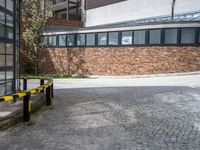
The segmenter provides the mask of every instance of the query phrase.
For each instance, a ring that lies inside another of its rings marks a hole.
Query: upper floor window
[[[87,34],[86,37],[86,45],[89,46],[94,46],[95,44],[95,34],[91,33],[92,34]]]
[[[157,30],[150,30],[149,35],[149,44],[160,44],[161,42],[161,30],[157,29],[159,30],[155,29]]]
[[[126,32],[122,32],[122,36],[121,43],[123,45],[131,45],[132,43],[133,35],[132,31],[128,31]]]
[[[59,35],[59,46],[66,46],[66,35]]]
[[[145,30],[141,30],[139,31],[134,31],[134,44],[145,44],[145,38],[146,40],[145,34],[146,36]]]
[[[107,33],[98,33],[98,45],[107,45]]]
[[[67,35],[67,46],[74,46],[75,44],[75,35]]]
[[[56,40],[56,36],[49,36],[49,46],[56,46],[56,42],[57,44]]]
[[[176,29],[165,29],[165,38],[164,43],[167,44],[177,44],[177,42],[178,30]]]
[[[84,46],[85,44],[85,34],[78,34],[77,37],[77,45],[80,46]]]
[[[118,45],[119,44],[118,39],[118,32],[111,32],[109,33],[109,37],[108,44],[111,45]]]
[[[181,43],[184,44],[194,44],[195,42],[195,29],[193,28],[184,28],[186,29],[181,29]]]

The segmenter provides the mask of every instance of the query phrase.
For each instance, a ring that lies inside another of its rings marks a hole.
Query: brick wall
[[[57,19],[52,17],[51,16],[48,20],[47,24],[50,25],[64,26],[75,27],[83,27],[83,23],[81,21],[75,20],[71,20],[61,19]]]
[[[95,48],[52,48],[45,50],[41,53],[41,57],[45,60],[43,64],[40,65],[40,72],[51,73],[69,73],[74,74],[97,75],[129,75],[150,74],[179,72],[200,71],[200,47],[192,47],[188,46],[182,47],[176,47],[170,46],[164,47],[158,46],[160,47],[117,47]]]

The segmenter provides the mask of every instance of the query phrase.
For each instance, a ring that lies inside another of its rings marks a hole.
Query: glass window
[[[0,71],[0,81],[6,82],[5,81],[5,71]]]
[[[13,90],[13,82],[8,82],[6,85],[6,93],[11,93]]]
[[[13,39],[13,28],[7,27],[7,32],[6,37],[9,39]]]
[[[49,36],[49,46],[56,46],[56,42],[57,44],[56,40],[56,36]]]
[[[5,25],[5,13],[4,13],[0,11],[0,23]]]
[[[0,54],[5,54],[5,43],[0,42]]]
[[[134,31],[134,44],[145,44],[145,37],[146,33],[145,35],[145,30],[140,30],[142,31]]]
[[[5,84],[0,84],[0,96],[1,96],[5,95]]]
[[[14,48],[13,49],[13,44],[7,43],[6,46],[6,54],[13,54]]]
[[[6,8],[11,11],[13,12],[13,7],[14,9],[13,4],[13,0],[6,0]]]
[[[160,44],[161,42],[161,30],[150,30],[149,35],[149,44]]]
[[[5,37],[5,25],[0,24],[0,37]]]
[[[165,44],[177,44],[177,40],[178,30],[176,29],[165,29]]]
[[[59,46],[66,46],[66,35],[59,35]]]
[[[74,46],[75,44],[75,35],[67,35],[67,46]]]
[[[195,29],[193,28],[185,28],[187,29],[182,29],[181,32],[181,43],[184,44],[194,44],[195,42]]]
[[[5,55],[1,55],[0,53],[0,67],[4,67],[5,65]]]
[[[87,34],[86,38],[87,36],[86,40],[87,38],[86,42],[86,45],[89,46],[94,46],[95,44],[95,34]]]
[[[6,55],[6,66],[13,66],[13,59],[14,59],[13,55]]]
[[[109,44],[110,45],[118,45],[119,44],[118,39],[118,32],[110,32],[109,35],[109,42],[108,40]]]
[[[80,46],[84,46],[85,44],[85,34],[78,34],[77,37],[77,45]]]
[[[7,71],[6,74],[6,78],[9,79],[13,79],[13,71]]]
[[[107,45],[107,33],[98,33],[98,45]]]
[[[122,45],[131,45],[132,43],[132,38],[133,40],[132,33],[133,35],[132,31],[128,31],[126,32],[122,32],[122,37],[121,41]]]
[[[13,17],[9,15],[6,15],[6,25],[10,27],[14,27],[13,26],[14,21],[13,23]]]
[[[5,0],[0,0],[0,6],[5,7]]]

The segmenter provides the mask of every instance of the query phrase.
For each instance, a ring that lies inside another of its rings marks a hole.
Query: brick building
[[[189,1],[185,0],[143,0],[139,1],[135,0],[87,0],[83,1],[67,0],[53,0],[51,9],[52,11],[52,16],[43,34],[48,45],[48,49],[41,52],[40,56],[45,58],[46,62],[41,65],[40,71],[44,73],[63,73],[93,75],[124,75],[147,74],[168,73],[177,72],[200,71],[200,65],[200,0],[194,0]]]

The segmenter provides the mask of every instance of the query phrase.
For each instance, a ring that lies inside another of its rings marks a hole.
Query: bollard
[[[54,87],[52,82],[51,89],[51,95],[53,99],[54,96]]]
[[[23,121],[25,122],[29,122],[30,120],[30,93],[29,93],[24,97],[23,102]]]
[[[41,79],[40,82],[40,86],[44,85],[44,79]],[[41,90],[41,93],[44,93],[44,90]]]
[[[23,90],[26,91],[27,89],[27,79],[23,79]]]
[[[51,106],[51,87],[49,87],[51,86],[47,87],[46,92],[46,104],[47,106]]]

